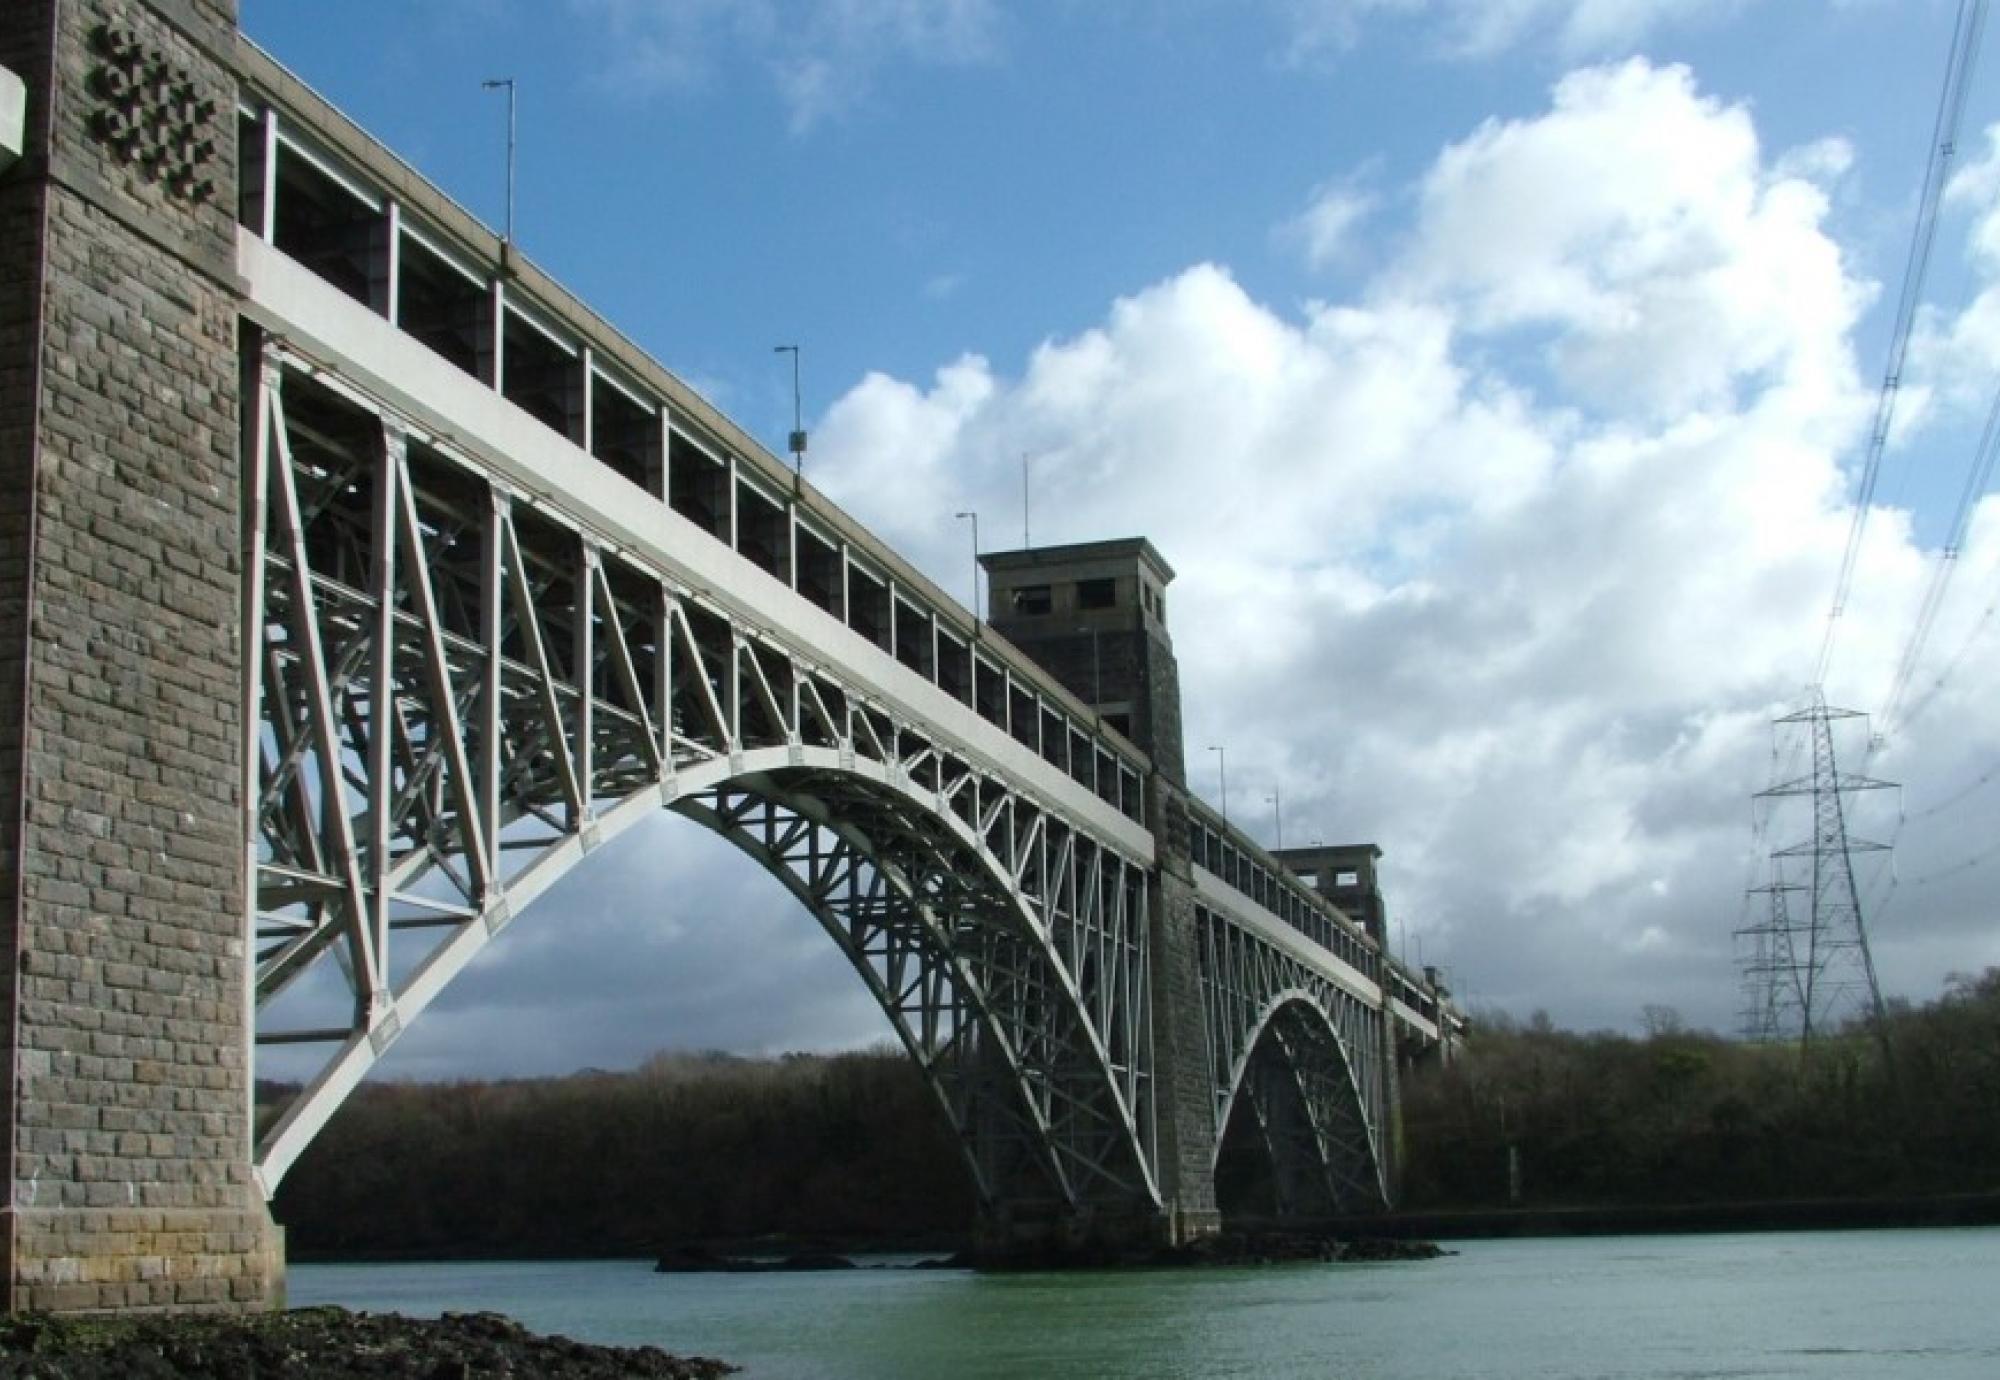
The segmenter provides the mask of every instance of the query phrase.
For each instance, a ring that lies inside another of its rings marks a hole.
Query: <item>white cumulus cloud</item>
[[[1750,111],[1706,96],[1688,71],[1630,60],[1568,75],[1536,118],[1487,123],[1442,151],[1415,188],[1415,219],[1398,253],[1350,300],[1282,310],[1252,298],[1223,266],[1199,264],[1117,301],[1097,328],[1042,344],[1015,377],[968,357],[921,386],[874,376],[839,402],[819,432],[822,481],[847,505],[952,586],[964,554],[952,511],[1014,512],[1022,453],[1036,454],[1036,538],[1049,543],[1145,533],[1181,572],[1170,598],[1191,743],[1228,743],[1233,818],[1258,821],[1273,787],[1284,793],[1287,840],[1371,838],[1385,846],[1396,911],[1483,996],[1553,1006],[1569,1021],[1625,1023],[1649,1000],[1680,1004],[1704,1024],[1727,1024],[1734,998],[1730,937],[1751,859],[1748,796],[1766,782],[1771,718],[1809,677],[1850,516],[1844,472],[1868,419],[1872,392],[1852,356],[1852,329],[1873,285],[1858,281],[1827,229],[1824,181],[1842,171],[1834,146],[1775,156],[1761,147]],[[1885,510],[1870,524],[1830,693],[1868,707],[1881,698],[1927,563],[1903,514]],[[1949,777],[1957,759],[2000,746],[2000,712],[1917,721],[1889,757]],[[1975,934],[1972,908],[1954,902],[1910,932],[1877,939],[1888,979],[1935,991],[1935,933]],[[1971,636],[1952,694],[1995,667],[1994,649]],[[1990,519],[1969,559],[2000,564]],[[1189,766],[1211,796],[1206,759]]]

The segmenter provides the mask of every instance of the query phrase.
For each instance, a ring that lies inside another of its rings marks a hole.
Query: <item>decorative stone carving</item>
[[[215,196],[216,182],[205,171],[214,161],[218,150],[208,131],[217,110],[216,101],[201,96],[192,75],[118,24],[100,24],[91,33],[91,48],[100,60],[90,75],[90,90],[100,103],[91,116],[93,134],[148,177],[189,202],[203,203]]]

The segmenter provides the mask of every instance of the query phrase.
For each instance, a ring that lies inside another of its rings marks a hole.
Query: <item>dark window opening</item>
[[[1113,608],[1116,602],[1116,580],[1112,578],[1080,580],[1077,584],[1077,605],[1080,610],[1101,610]]]
[[[737,513],[736,546],[738,553],[782,582],[789,582],[790,558],[789,520],[785,508],[739,477],[736,490]]]
[[[843,617],[841,570],[843,557],[837,547],[820,539],[806,526],[800,524],[795,531],[797,572],[795,586],[798,593],[836,618]]]
[[[1021,586],[1012,592],[1013,605],[1016,613],[1024,615],[1039,615],[1051,613],[1053,606],[1052,591],[1049,585]]]
[[[1132,735],[1131,716],[1127,711],[1104,715],[1104,722],[1108,727],[1130,740]]]
[[[583,442],[583,362],[580,356],[562,347],[511,309],[504,314],[502,395],[577,445]]]
[[[641,404],[605,378],[593,373],[591,380],[592,451],[596,458],[630,481],[658,497],[661,424],[657,410]]]
[[[292,149],[281,145],[278,155],[275,241],[277,248],[356,300],[386,313],[388,270],[388,218],[383,211],[370,205]]]
[[[1041,745],[1043,758],[1053,765],[1067,770],[1067,760],[1068,734],[1065,720],[1060,713],[1044,705],[1041,712]]]
[[[265,127],[261,117],[239,110],[236,126],[238,150],[239,188],[237,214],[239,223],[257,235],[262,236],[265,189]]]
[[[975,658],[975,706],[982,717],[997,727],[1005,728],[1007,720],[1006,704],[1007,696],[1006,676],[1003,670],[979,658]]]
[[[1090,735],[1072,725],[1069,731],[1069,755],[1068,769],[1073,779],[1088,789],[1095,790],[1095,755]]]
[[[937,685],[948,694],[962,703],[972,704],[972,661],[968,645],[940,629],[938,635]]]
[[[674,511],[717,539],[728,541],[730,528],[729,467],[682,434],[676,431],[671,438],[669,458],[669,504]]]
[[[397,323],[402,329],[465,372],[490,382],[492,361],[492,297],[489,289],[406,233],[400,244]]]
[[[1039,749],[1039,719],[1038,702],[1032,694],[1015,685],[1011,688],[1009,726],[1014,738],[1030,749]]]
[[[855,632],[886,651],[890,649],[890,595],[887,585],[851,564],[848,569],[848,626]]]
[[[927,679],[932,679],[934,674],[934,653],[930,615],[921,609],[898,598],[895,602],[895,652],[898,660]]]

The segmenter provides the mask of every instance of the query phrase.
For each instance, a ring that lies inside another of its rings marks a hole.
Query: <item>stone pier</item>
[[[8,1309],[256,1308],[281,1296],[281,1248],[251,1173],[246,994],[237,300],[234,283],[234,0],[10,0],[0,13],[0,61],[26,91],[22,158],[0,176],[0,1035],[8,1074],[0,1103],[9,1167],[0,1304]]]

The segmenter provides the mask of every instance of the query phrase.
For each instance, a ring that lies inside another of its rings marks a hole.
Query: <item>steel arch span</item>
[[[1365,1110],[1349,1056],[1325,1011],[1311,993],[1295,989],[1276,996],[1250,1037],[1218,1118],[1217,1166],[1237,1126],[1255,1138],[1271,1169],[1277,1215],[1286,1218],[1317,1218],[1380,1210],[1388,1205],[1387,1185],[1374,1139],[1376,1132]]]
[[[1210,1168],[1219,1163],[1234,1119],[1249,1128],[1269,1158],[1281,1216],[1315,1217],[1382,1210],[1391,1202],[1388,1150],[1383,1139],[1388,1120],[1384,1013],[1247,928],[1204,906],[1196,911],[1201,943],[1200,966],[1217,1134]]]
[[[267,1193],[369,1069],[469,961],[551,885],[636,821],[664,807],[701,822],[756,859],[813,913],[866,982],[964,1143],[983,1202],[1067,1212],[1157,1213],[1146,863],[1054,803],[922,726],[812,653],[503,485],[441,438],[275,344],[253,357],[245,624],[254,638],[250,677],[257,1042],[323,1048],[321,1070],[255,1147],[255,1168]],[[314,1025],[284,1019],[332,989],[341,1009]]]

